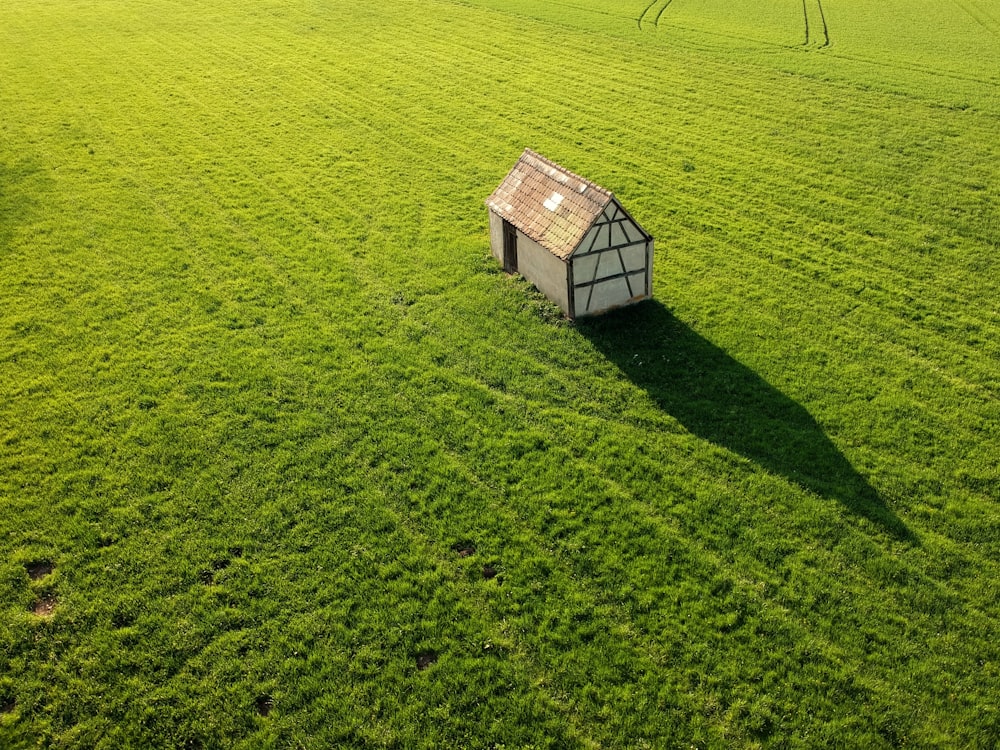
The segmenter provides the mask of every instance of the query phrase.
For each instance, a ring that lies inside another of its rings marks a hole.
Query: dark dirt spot
[[[498,573],[497,568],[493,565],[488,565],[483,566],[482,574],[483,578],[487,580],[493,579],[497,577]]]
[[[212,585],[214,582],[214,575],[212,570],[206,570],[199,571],[198,576],[198,581],[205,585]]]
[[[13,712],[16,706],[16,702],[14,698],[5,696],[0,698],[0,714],[8,714]]]
[[[38,580],[52,573],[54,567],[51,561],[41,560],[25,564],[25,568],[31,580]]]
[[[438,658],[437,652],[431,651],[424,651],[416,655],[416,665],[419,670],[424,670],[428,668],[436,662]]]
[[[30,611],[35,615],[41,617],[52,617],[57,604],[57,598],[52,594],[46,594],[33,603]]]
[[[132,626],[136,620],[136,613],[131,607],[125,606],[116,610],[112,616],[111,621],[114,628],[120,629]]]
[[[264,694],[257,697],[254,702],[255,708],[259,715],[266,717],[270,714],[274,706],[274,700],[269,694]]]
[[[114,538],[108,535],[102,535],[98,540],[98,548],[106,548],[112,546],[114,543]]]
[[[230,560],[225,558],[221,559],[214,560],[211,566],[213,571],[218,571],[222,570],[226,568],[230,565]]]
[[[468,542],[460,542],[452,545],[452,550],[458,554],[462,558],[468,557],[474,555],[476,551],[474,545]]]
[[[231,557],[236,558],[242,557],[244,551],[242,546],[234,546],[227,549]]]

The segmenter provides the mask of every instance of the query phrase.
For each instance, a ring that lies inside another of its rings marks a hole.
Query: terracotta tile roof
[[[568,258],[577,247],[589,229],[613,198],[611,192],[582,177],[571,172],[529,149],[525,149],[518,161],[486,202],[487,206],[512,224],[530,238],[562,259]]]

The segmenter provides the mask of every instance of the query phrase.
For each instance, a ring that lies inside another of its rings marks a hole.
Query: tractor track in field
[[[639,17],[637,19],[637,25],[640,31],[642,30],[642,21],[647,15],[657,4],[661,0],[652,0],[643,10]]]
[[[666,3],[661,0],[652,0],[643,10],[639,17],[636,19],[639,30],[642,30],[643,21],[648,18],[656,7],[663,3],[653,19],[652,24],[655,28],[659,27],[660,20],[667,8],[672,4],[673,0],[666,0]]]
[[[611,18],[618,19],[622,18],[622,14],[612,12],[599,10],[589,6],[566,2],[555,2],[551,0],[548,4],[585,12],[591,14],[605,16]]]
[[[822,4],[822,0],[815,0],[819,14],[822,30],[823,42],[818,48],[828,48],[831,44],[829,29]],[[805,38],[802,46],[808,46],[812,40],[808,8],[810,0],[802,0],[802,7],[804,24]]]
[[[658,29],[660,21],[663,14],[671,4],[672,4],[673,0],[668,0],[659,11],[656,16],[654,24]]]
[[[954,4],[958,6],[964,13],[989,33],[995,37],[1000,36],[1000,21],[994,17],[985,9],[978,6],[974,1],[964,0],[953,0]]]

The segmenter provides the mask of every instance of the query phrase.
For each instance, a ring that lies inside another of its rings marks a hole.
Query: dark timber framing
[[[650,275],[650,252],[652,240],[614,199],[607,208],[614,210],[609,216],[606,208],[601,217],[591,225],[591,239],[584,250],[582,245],[571,255],[572,260],[587,258],[595,258],[592,278],[581,281],[573,279],[572,269],[575,263],[570,263],[569,285],[573,302],[573,314],[576,315],[576,290],[587,289],[587,297],[583,313],[591,312],[595,287],[603,283],[624,280],[629,300],[648,296],[645,292],[649,289]],[[626,248],[644,248],[647,261],[641,268],[629,269],[622,253]],[[612,253],[617,260],[617,272],[598,276],[605,256]],[[642,291],[637,294],[637,286],[633,286],[633,278],[642,275]],[[625,241],[615,243],[614,238],[614,227],[619,229]],[[629,231],[630,227],[640,235],[635,239]],[[602,238],[606,238],[606,244],[602,246]]]

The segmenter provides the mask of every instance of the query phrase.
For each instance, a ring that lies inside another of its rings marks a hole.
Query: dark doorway
[[[505,271],[509,273],[516,273],[518,270],[517,247],[517,233],[515,227],[505,219],[503,222],[503,266]]]

